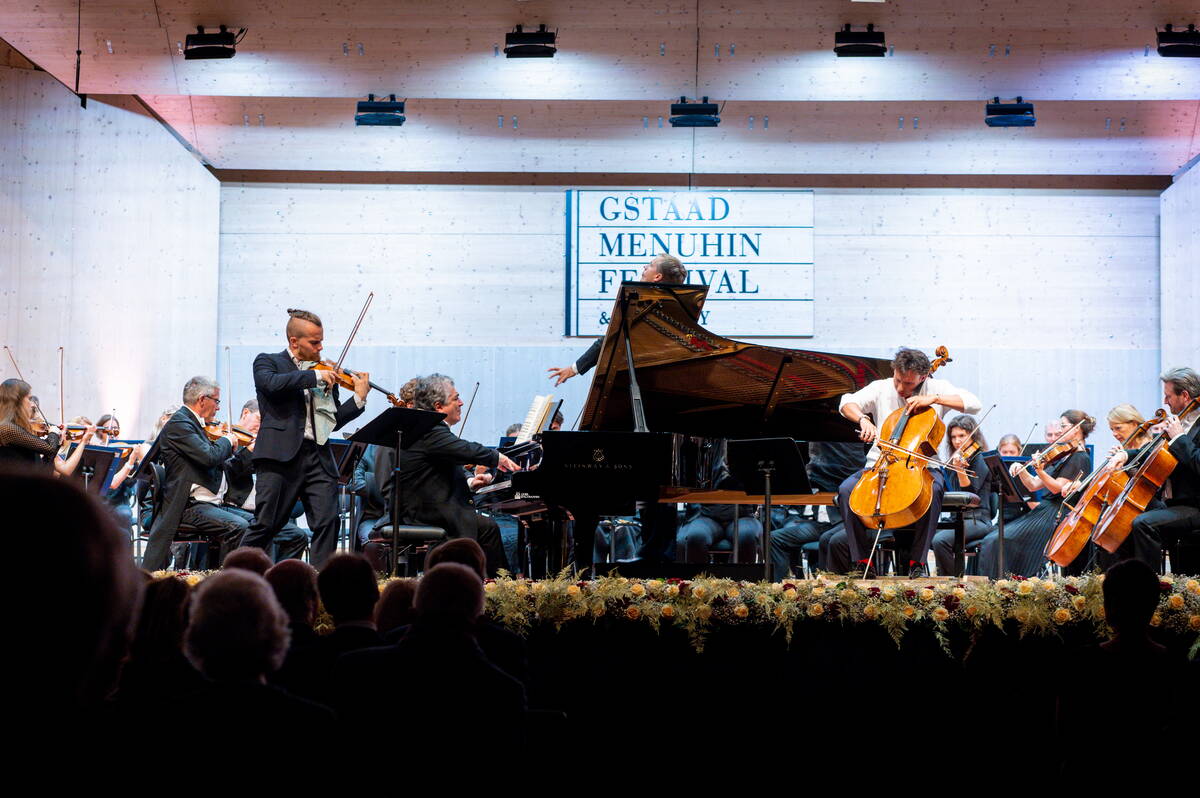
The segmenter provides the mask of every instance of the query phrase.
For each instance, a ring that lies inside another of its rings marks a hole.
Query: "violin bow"
[[[460,439],[464,430],[480,386],[478,380],[475,384],[466,412],[461,420],[457,434]]]
[[[4,349],[10,360],[20,380],[25,381],[18,364],[9,346],[5,345]],[[38,413],[41,417],[43,422],[49,427],[49,422],[39,404],[37,408]]]
[[[960,455],[963,450],[969,445],[971,441],[981,428],[983,422],[992,411],[996,408],[995,402],[977,423],[975,428],[971,431],[961,445],[955,451],[949,460],[953,460],[955,456]]]
[[[231,391],[232,386],[231,379],[231,361],[230,348],[227,344],[224,348],[226,359],[226,375],[227,373],[226,388],[227,392]],[[229,421],[229,427],[232,432],[234,425],[232,411],[232,402],[227,402],[227,409]],[[227,399],[232,398],[227,395]]]
[[[373,292],[369,292],[364,304],[357,319],[336,363],[335,371],[341,371],[342,363],[356,335],[374,296]]]
[[[63,382],[64,376],[64,366],[65,354],[63,346],[59,346],[58,350],[60,362],[60,377],[59,382],[60,404],[60,410],[61,424],[64,429],[66,428],[65,415],[65,394]]]
[[[1037,422],[1035,421],[1021,446],[1020,456],[1024,456],[1025,450],[1028,445],[1029,445],[1029,441],[1037,427]]]

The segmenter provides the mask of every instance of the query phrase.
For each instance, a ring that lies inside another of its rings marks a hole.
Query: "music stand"
[[[1004,552],[1004,502],[1023,503],[1028,500],[1028,492],[1024,489],[1024,485],[1015,483],[1013,477],[997,451],[984,453],[983,458],[991,474],[993,488],[997,497],[998,518],[997,522],[998,542],[996,579],[1001,578],[1004,572],[1005,561]]]
[[[763,493],[763,540],[764,576],[767,581],[773,581],[771,550],[771,497],[773,489],[785,494],[803,494],[812,493],[803,458],[795,441],[790,438],[728,440],[727,461],[730,474],[741,483],[746,494]],[[735,551],[737,543],[735,531],[734,541]]]
[[[390,512],[393,535],[392,563],[394,576],[398,557],[398,547],[395,539],[400,526],[400,501],[402,486],[399,476],[400,452],[423,437],[429,430],[446,418],[445,414],[415,409],[393,407],[386,410],[347,439],[353,442],[374,445],[396,449],[397,454],[393,471],[392,498]]]
[[[111,481],[115,465],[125,451],[120,448],[86,445],[75,472],[71,476],[71,480],[81,484],[85,492],[89,492],[99,497],[103,498]]]

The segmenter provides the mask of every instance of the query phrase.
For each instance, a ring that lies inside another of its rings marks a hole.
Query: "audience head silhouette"
[[[221,566],[226,569],[239,568],[264,576],[273,564],[270,558],[263,549],[252,546],[243,546],[228,552]]]
[[[190,587],[183,579],[172,576],[152,580],[145,586],[140,615],[131,647],[131,654],[135,657],[159,657],[178,653],[181,649],[187,622]]]
[[[293,624],[310,626],[316,621],[318,606],[317,571],[310,565],[300,560],[290,559],[277,564],[270,568],[264,577],[273,590],[277,599]]]
[[[417,584],[414,579],[396,579],[386,583],[375,609],[375,624],[380,633],[384,633],[412,623],[415,614],[413,607]]]
[[[418,622],[421,626],[454,629],[463,629],[473,626],[483,611],[484,605],[483,585],[477,573],[468,567],[457,563],[442,563],[426,571],[418,585],[415,601]]]
[[[185,653],[194,666],[210,679],[217,682],[262,682],[282,665],[290,639],[288,618],[268,583],[260,576],[239,568],[218,573],[205,579],[195,591],[190,622],[185,637]]]
[[[368,560],[358,554],[341,554],[330,558],[320,572],[318,578],[318,587],[322,602],[336,625],[348,622],[372,620],[379,593],[375,572]]]
[[[1149,566],[1140,560],[1128,559],[1115,564],[1106,572],[1103,584],[1103,593],[1106,622],[1120,635],[1135,635],[1146,631],[1161,596],[1161,592],[1158,575]]]
[[[481,581],[485,578],[486,568],[486,559],[483,549],[476,540],[469,538],[456,538],[447,541],[437,546],[427,555],[425,563],[426,569],[431,569],[442,563],[455,563],[467,566],[477,573]]]

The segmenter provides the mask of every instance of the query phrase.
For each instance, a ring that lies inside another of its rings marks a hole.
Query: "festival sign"
[[[700,321],[702,327],[726,337],[808,337],[814,334],[813,224],[815,199],[811,190],[779,191],[676,191],[568,190],[567,195],[567,336],[596,336],[604,334],[620,282],[639,279],[644,266],[657,255],[668,254],[678,257],[688,270],[688,283],[710,286]]]

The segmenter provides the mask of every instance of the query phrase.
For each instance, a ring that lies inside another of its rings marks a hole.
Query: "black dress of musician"
[[[517,464],[497,450],[458,438],[449,427],[459,420],[463,403],[451,379],[445,375],[435,374],[419,380],[414,397],[416,408],[446,414],[443,423],[434,424],[421,438],[405,448],[397,461],[395,448],[380,446],[376,452],[375,470],[383,479],[381,490],[386,506],[390,506],[398,479],[401,523],[415,523],[443,528],[449,538],[466,537],[476,539],[485,552],[488,573],[493,576],[506,562],[499,526],[494,520],[475,511],[463,465],[482,465],[506,471],[518,470]]]
[[[290,310],[286,333],[289,347],[284,352],[259,354],[253,363],[254,381],[262,420],[253,455],[256,478],[255,516],[241,544],[267,549],[289,519],[297,497],[302,502],[313,537],[309,556],[318,569],[336,551],[338,532],[337,477],[336,465],[328,443],[330,435],[363,412],[369,387],[369,374],[360,371],[354,378],[354,395],[340,402],[334,374],[309,368],[320,360],[324,334],[320,318],[308,311]]]
[[[42,469],[53,470],[63,477],[72,474],[95,430],[95,426],[89,426],[79,444],[65,461],[57,456],[61,441],[61,434],[51,429],[44,439],[33,432],[32,420],[34,409],[30,385],[22,380],[11,378],[0,383],[0,466],[9,465],[18,469]]]
[[[984,538],[992,529],[991,519],[994,514],[993,502],[994,498],[991,474],[983,458],[983,453],[988,447],[975,419],[966,415],[958,415],[947,424],[947,435],[954,450],[971,448],[965,442],[968,438],[979,446],[968,462],[963,462],[961,457],[952,457],[950,463],[965,468],[962,472],[950,470],[946,473],[947,490],[969,492],[979,497],[981,506],[962,512],[965,543],[970,545]],[[954,529],[942,529],[934,535],[931,547],[935,558],[938,575],[954,575]]]
[[[1005,525],[1004,534],[1005,573],[1028,577],[1039,575],[1046,566],[1045,548],[1065,513],[1063,508],[1064,492],[1074,482],[1090,471],[1090,458],[1083,446],[1083,440],[1094,430],[1095,420],[1078,410],[1068,410],[1062,414],[1063,429],[1067,429],[1082,421],[1079,427],[1066,436],[1059,438],[1057,442],[1074,442],[1079,449],[1055,462],[1047,469],[1037,466],[1036,476],[1031,476],[1025,466],[1017,472],[1026,488],[1030,491],[1045,487],[1046,496],[1034,510]],[[979,574],[999,579],[999,534],[997,530],[987,535],[981,544],[979,556]],[[1083,568],[1085,564],[1080,557],[1078,568]]]

